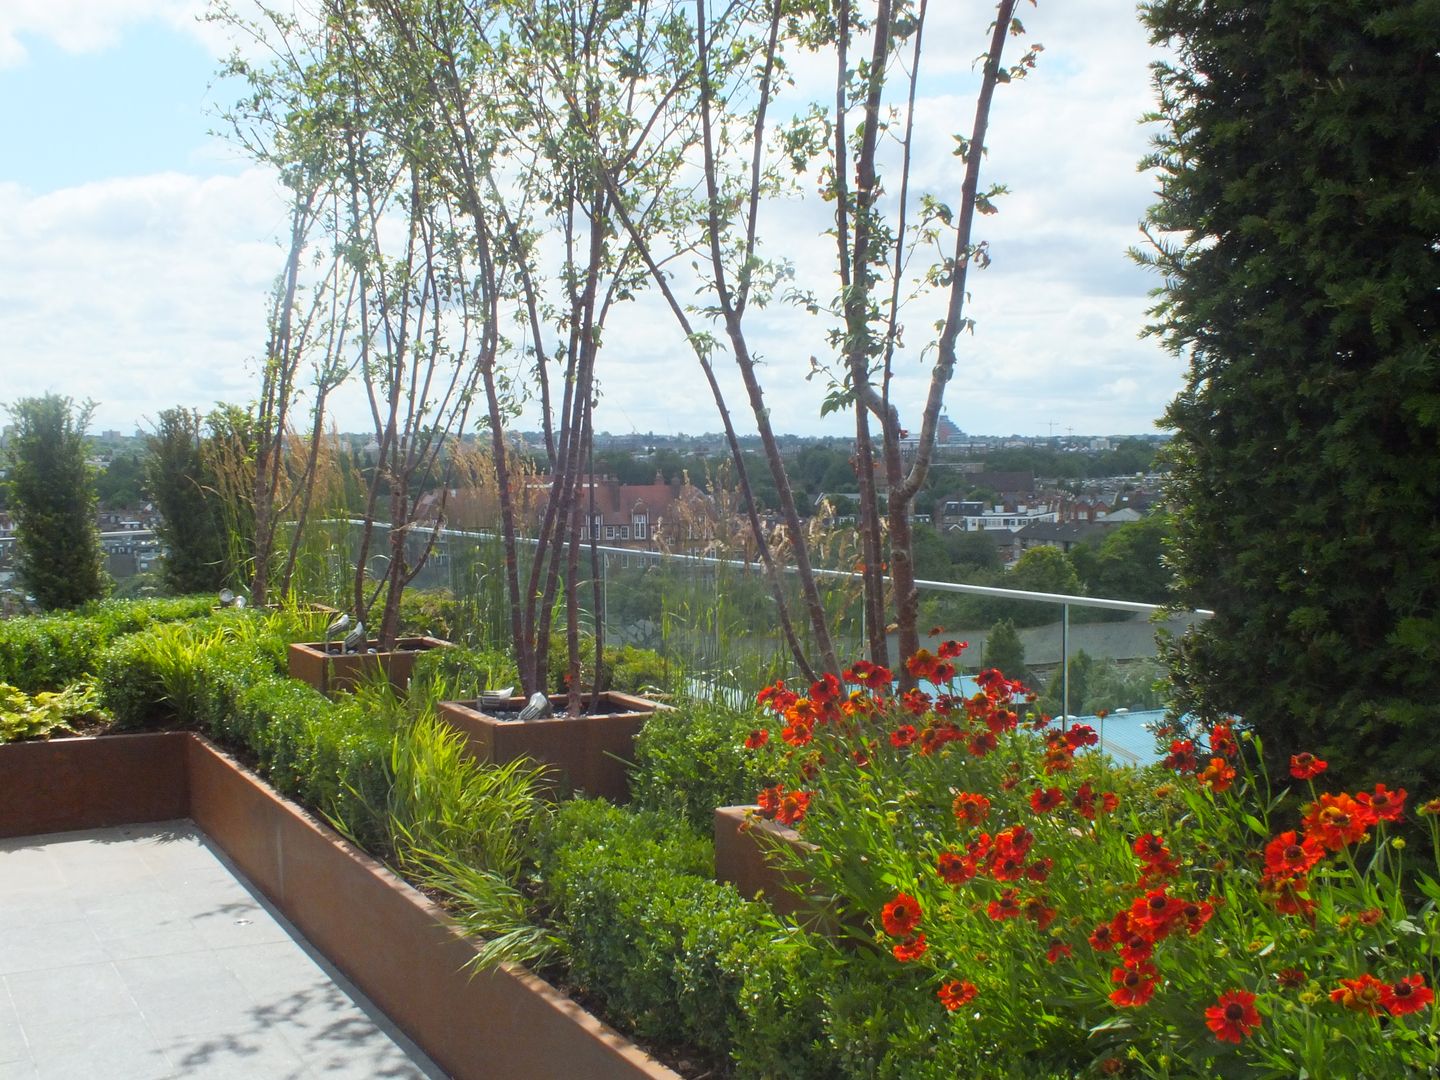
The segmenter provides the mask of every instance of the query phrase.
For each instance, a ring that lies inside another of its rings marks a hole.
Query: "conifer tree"
[[[50,395],[20,399],[7,409],[16,427],[6,451],[9,499],[15,518],[19,583],[43,610],[74,608],[107,592],[96,512],[97,502],[94,473],[87,461],[87,431],[94,404],[77,405],[71,398]]]
[[[1383,779],[1431,790],[1440,779],[1440,661],[1440,303],[1440,22],[1434,2],[1375,0],[1254,4],[1246,0],[1156,0],[1142,8],[1154,42],[1172,47],[1176,59],[1155,66],[1162,131],[1150,164],[1161,172],[1160,200],[1150,213],[1151,250],[1141,255],[1165,276],[1152,329],[1190,363],[1187,383],[1165,416],[1176,431],[1172,499],[1178,538],[1173,556],[1184,604],[1214,608],[1215,618],[1179,644],[1172,658],[1180,708],[1208,718],[1233,711],[1254,725],[1277,756],[1305,749],[1329,758],[1337,783]]]

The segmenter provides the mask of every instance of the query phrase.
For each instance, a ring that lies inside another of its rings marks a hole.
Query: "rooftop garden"
[[[0,622],[0,741],[178,728],[203,733],[443,904],[479,943],[475,965],[529,964],[686,1075],[755,1077],[1422,1076],[1439,1071],[1440,756],[1432,735],[1440,684],[1440,504],[1434,284],[1440,278],[1434,150],[1440,103],[1434,4],[1383,0],[1320,8],[1161,0],[1141,8],[1155,43],[1157,198],[1139,257],[1161,273],[1151,329],[1190,364],[1174,405],[1163,588],[1170,610],[1214,616],[1164,639],[1158,764],[1125,766],[1101,744],[1101,677],[1063,651],[1049,686],[1028,687],[1017,631],[1049,616],[967,600],[944,609],[989,628],[982,655],[922,619],[914,509],[933,463],[940,411],[971,323],[967,284],[992,258],[976,227],[1004,192],[982,174],[992,107],[1042,61],[1009,0],[980,12],[966,129],[944,135],[946,167],[918,168],[938,137],[915,115],[929,5],[918,3],[334,3],[315,18],[216,4],[213,18],[241,41],[227,71],[248,87],[227,117],[247,152],[274,167],[294,199],[255,403],[209,414],[167,410],[149,442],[146,482],[163,516],[165,600],[105,601],[83,448],[88,409],[54,395],[18,401],[6,460],[22,595],[41,612]],[[606,579],[595,516],[593,433],[606,362],[604,327],[642,292],[677,323],[724,427],[734,475],[647,540],[720,556],[695,580],[656,570],[651,584],[687,591],[682,605]],[[826,410],[854,418],[855,524],[834,530],[801,513],[771,419],[785,392],[762,358],[775,308],[824,325]],[[815,281],[796,280],[771,214],[810,191],[829,208],[833,264]],[[363,389],[376,427],[364,461],[343,462],[326,436],[327,400],[344,385]],[[931,367],[915,432],[903,427],[895,396],[908,325]],[[461,490],[486,514],[486,534],[462,552],[443,544]],[[618,693],[646,694],[619,751],[589,733],[619,722]],[[527,400],[541,402],[543,447],[521,447],[510,423]],[[1025,566],[1046,581],[1077,581],[1073,564],[1046,548]],[[564,752],[585,754],[622,778],[608,799]],[[763,888],[725,865],[742,848],[758,855]],[[705,642],[703,668],[665,647],[683,635]],[[499,740],[545,730],[559,736],[510,756]],[[831,94],[805,99],[801,69],[827,71]],[[452,574],[449,592],[416,588],[441,559]],[[737,414],[759,435],[761,458],[742,453]],[[491,726],[462,731],[455,701]],[[1084,689],[1096,723],[1070,715]]]

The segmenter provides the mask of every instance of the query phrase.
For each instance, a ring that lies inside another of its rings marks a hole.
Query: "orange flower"
[[[811,796],[809,792],[798,790],[794,791],[786,791],[782,796],[774,818],[782,825],[795,825],[805,817]]]
[[[1379,1015],[1384,1011],[1391,988],[1367,972],[1358,978],[1341,980],[1341,985],[1330,993],[1331,1000],[1350,1010],[1374,1016]]]
[[[1236,989],[1220,994],[1216,1005],[1205,1010],[1206,1024],[1220,1041],[1239,1043],[1260,1026],[1261,1018],[1255,1007],[1256,994]]]
[[[1224,792],[1230,787],[1236,774],[1236,770],[1226,762],[1223,757],[1216,756],[1211,758],[1209,765],[1198,774],[1197,780],[1201,787],[1207,788],[1216,793]]]
[[[901,892],[882,908],[882,920],[886,934],[896,937],[904,937],[913,933],[921,920],[922,912],[917,900],[908,894]]]
[[[963,825],[979,825],[984,821],[990,810],[990,801],[984,795],[963,792],[956,795],[952,805],[954,814],[958,822]]]
[[[937,992],[937,996],[946,1009],[953,1012],[959,1009],[974,999],[978,993],[978,988],[972,983],[967,980],[951,980],[941,985]]]
[[[1338,850],[1363,839],[1369,828],[1375,824],[1375,815],[1368,806],[1362,804],[1347,794],[1325,794],[1306,808],[1306,814],[1302,821],[1308,835],[1313,837],[1330,850]]]
[[[746,749],[754,750],[764,746],[768,741],[769,737],[769,733],[768,729],[755,729],[750,732],[744,743]]]
[[[1290,765],[1291,775],[1297,779],[1312,779],[1328,768],[1328,763],[1308,752],[1303,752],[1291,756]]]

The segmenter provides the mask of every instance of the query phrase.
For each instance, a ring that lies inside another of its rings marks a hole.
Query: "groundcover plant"
[[[1415,806],[1405,790],[1325,791],[1325,761],[1297,752],[1283,784],[1265,773],[1257,739],[1233,720],[1200,735],[1171,738],[1162,768],[1118,768],[1095,749],[1098,734],[1087,724],[1060,725],[1035,711],[1033,694],[993,669],[980,672],[976,694],[962,696],[955,667],[964,645],[952,642],[907,660],[910,674],[938,689],[898,692],[891,671],[864,661],[798,690],[776,681],[757,695],[768,719],[745,740],[775,781],[758,793],[759,815],[794,827],[811,845],[787,849],[810,878],[809,893],[831,909],[838,957],[851,964],[889,965],[894,975],[885,1008],[925,1074],[989,1075],[1001,1060],[1082,1075],[1198,1076],[1431,1076],[1440,1065],[1435,1001],[1440,797]]]

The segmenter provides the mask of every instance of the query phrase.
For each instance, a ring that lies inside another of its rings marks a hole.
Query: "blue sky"
[[[210,85],[226,44],[215,28],[195,22],[201,0],[0,0],[0,342],[0,400],[51,390],[98,401],[97,427],[132,431],[172,404],[206,408],[218,400],[244,401],[254,392],[254,359],[264,342],[267,292],[280,265],[285,208],[271,176],[210,135],[230,88]],[[946,399],[951,418],[969,432],[1047,434],[1051,429],[1104,434],[1148,431],[1181,382],[1181,364],[1151,341],[1138,341],[1152,279],[1125,259],[1154,184],[1134,169],[1147,144],[1137,119],[1151,102],[1146,65],[1153,56],[1128,4],[1105,0],[1044,0],[1024,21],[1046,50],[1033,77],[1002,92],[993,120],[988,175],[1012,188],[998,216],[982,220],[995,265],[973,280],[970,312],[978,322]],[[618,313],[609,331],[598,429],[696,433],[719,428],[712,401],[696,390],[697,372],[668,316],[645,300]],[[805,357],[824,349],[822,328],[796,329],[777,312],[756,323],[769,364],[764,374],[784,431],[845,434],[849,421],[818,416],[822,387],[804,381]],[[920,116],[938,135],[922,167],[945,182],[950,131],[969,125],[968,59],[978,48],[937,54]],[[822,206],[779,207],[766,235],[823,284],[827,272]],[[929,362],[915,350],[898,392],[918,413]],[[984,5],[946,3],[933,16],[968,32],[983,24]],[[359,431],[368,419],[354,394],[338,399],[340,426]],[[948,41],[943,24],[930,40]]]
[[[0,110],[0,144],[12,149],[0,174],[37,194],[108,177],[141,176],[169,170],[184,171],[213,164],[200,161],[212,142],[206,131],[214,122],[205,112],[214,105],[208,88],[216,67],[215,58],[198,38],[153,19],[135,24],[116,47],[82,53],[69,52],[45,37],[21,35],[28,55],[25,63],[0,70],[0,100],[23,105]]]

